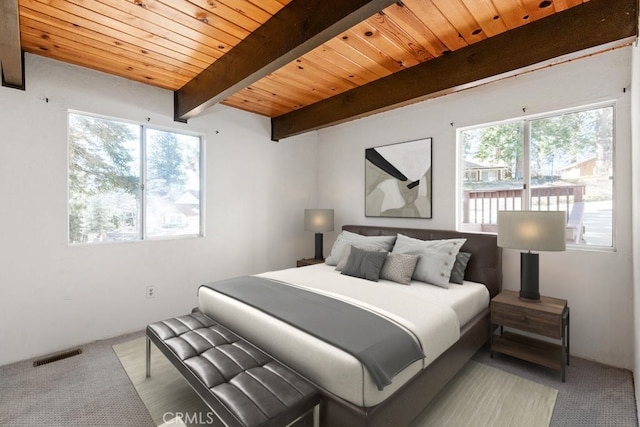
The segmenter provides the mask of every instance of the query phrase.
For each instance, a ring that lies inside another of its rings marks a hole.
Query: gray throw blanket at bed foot
[[[247,304],[341,349],[357,358],[369,371],[379,390],[390,384],[395,375],[410,364],[425,357],[417,341],[409,332],[390,320],[374,313],[349,303],[282,283],[253,276],[245,276],[201,285]]]

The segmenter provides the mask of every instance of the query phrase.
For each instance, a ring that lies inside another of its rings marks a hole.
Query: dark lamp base
[[[321,233],[316,233],[315,236],[315,257],[313,257],[317,260],[322,260],[324,259],[323,254],[323,234]]]
[[[520,299],[532,302],[540,302],[539,285],[539,255],[536,253],[526,252],[521,252],[521,282]]]

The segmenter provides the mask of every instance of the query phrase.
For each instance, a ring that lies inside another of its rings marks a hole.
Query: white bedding
[[[457,341],[462,326],[489,305],[489,293],[484,285],[468,282],[462,285],[451,284],[450,289],[445,289],[415,281],[409,286],[383,280],[372,282],[339,274],[334,267],[321,264],[312,266],[264,273],[257,276],[289,283],[348,301],[392,319],[410,331],[421,346],[426,358],[410,365],[395,377],[392,384],[380,391],[359,361],[352,356],[259,311],[207,288],[201,288],[199,294],[199,307],[205,314],[221,323],[327,390],[358,406],[368,407],[380,403]]]

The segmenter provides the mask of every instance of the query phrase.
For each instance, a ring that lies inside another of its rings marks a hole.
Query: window
[[[497,210],[561,210],[567,213],[566,239],[568,244],[613,247],[613,165],[614,140],[613,105],[576,111],[521,119],[512,121],[459,130],[458,137],[461,148],[461,230],[496,232]]]
[[[201,198],[200,194],[201,174],[201,137],[154,129],[144,126],[70,112],[68,117],[69,133],[69,178],[68,182],[69,242],[74,244],[113,241],[127,241],[176,236],[199,235],[201,231]]]

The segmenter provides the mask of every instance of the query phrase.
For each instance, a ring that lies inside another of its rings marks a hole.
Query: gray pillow
[[[393,281],[402,284],[409,285],[418,261],[419,256],[417,255],[393,253],[389,253],[382,267],[379,278]]]
[[[380,252],[384,250],[374,247],[370,246],[352,245],[347,245],[342,252],[342,256],[335,269],[338,271],[342,271],[346,264],[350,255],[352,247],[357,247],[360,249],[368,251],[376,251]]]
[[[463,284],[464,278],[464,274],[469,260],[472,254],[467,252],[460,252],[456,255],[456,259],[454,265],[451,271],[450,282],[458,284]]]
[[[347,246],[352,245],[364,247],[375,247],[384,251],[390,251],[393,246],[397,236],[365,236],[343,230],[338,236],[332,247],[330,255],[326,259],[326,265],[337,265],[341,259],[344,250]]]
[[[399,233],[392,253],[414,254],[419,255],[419,259],[413,275],[413,279],[445,288],[449,288],[449,282],[452,268],[455,262],[456,256],[466,239],[422,240],[411,238]]]
[[[378,281],[379,277],[380,271],[387,256],[387,252],[368,251],[362,250],[356,247],[352,247],[347,263],[341,273],[342,274],[360,278],[372,281]]]

